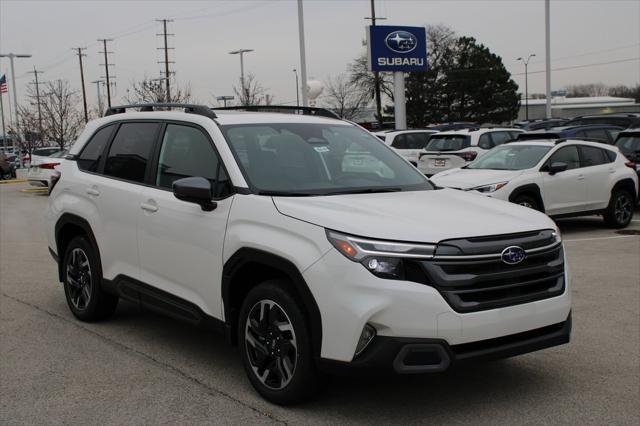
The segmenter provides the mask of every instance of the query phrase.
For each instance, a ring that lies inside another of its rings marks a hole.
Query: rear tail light
[[[633,161],[629,161],[625,163],[626,166],[634,170],[634,171],[637,170],[637,164]]]
[[[40,164],[38,167],[42,169],[51,169],[51,170],[55,169],[55,166],[57,166],[61,163],[43,163],[45,164]]]
[[[51,192],[60,179],[61,175],[62,174],[58,171],[54,171],[52,176],[51,177],[51,181],[50,185],[49,192]]]
[[[475,159],[477,156],[477,152],[473,151],[464,151],[466,152],[457,153],[458,156],[469,162],[475,160]]]

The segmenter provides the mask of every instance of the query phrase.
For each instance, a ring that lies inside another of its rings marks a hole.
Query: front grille
[[[445,241],[438,245],[434,259],[415,262],[414,267],[419,267],[424,277],[420,282],[427,283],[437,289],[454,310],[462,313],[479,311],[530,302],[560,295],[564,292],[564,258],[562,246],[556,243],[551,230],[486,238],[476,238]],[[510,265],[503,262],[500,254],[507,246],[520,246],[528,252],[526,258],[518,264]]]

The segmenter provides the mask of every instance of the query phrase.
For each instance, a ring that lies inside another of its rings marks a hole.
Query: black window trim
[[[216,184],[212,193],[217,194],[218,178],[221,166],[231,183],[230,192],[226,197],[214,197],[213,201],[220,201],[230,197],[237,193],[241,193],[234,184],[226,166],[214,142],[207,131],[201,126],[195,123],[176,120],[162,120],[161,130],[151,154],[150,161],[152,161],[151,167],[148,168],[148,172],[145,178],[146,186],[156,189],[169,192],[173,192],[171,188],[164,188],[157,185],[154,177],[156,176],[160,153],[166,129],[169,124],[185,126],[195,128],[204,134],[218,159],[218,167],[216,171]]]

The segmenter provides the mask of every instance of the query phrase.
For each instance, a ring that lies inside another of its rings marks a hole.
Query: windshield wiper
[[[338,191],[328,192],[321,195],[333,195],[354,194],[374,193],[395,192],[399,192],[403,190],[400,188],[359,188],[355,189],[351,189]]]
[[[257,192],[256,195],[275,196],[295,197],[316,196],[320,194],[317,194],[307,193],[301,192],[279,191],[262,190]]]

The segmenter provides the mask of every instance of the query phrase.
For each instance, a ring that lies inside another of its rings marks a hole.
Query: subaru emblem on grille
[[[526,255],[525,250],[518,246],[511,246],[504,249],[501,254],[501,258],[503,262],[510,265],[514,265],[520,263],[525,259]]]

